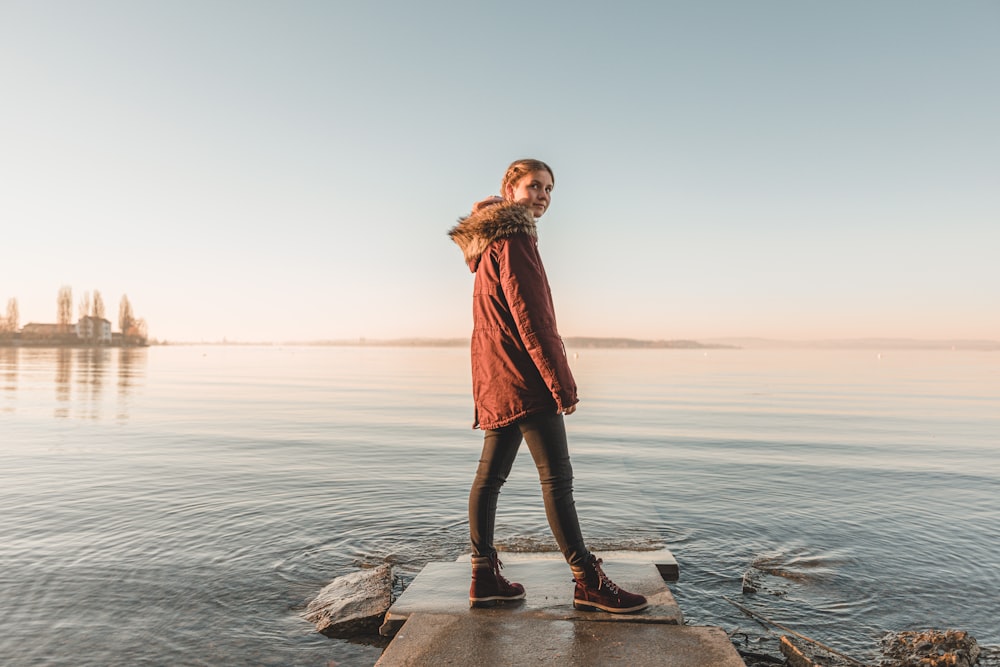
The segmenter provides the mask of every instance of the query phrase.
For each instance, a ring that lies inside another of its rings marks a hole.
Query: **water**
[[[275,347],[161,347],[142,350],[0,349],[0,665],[373,665],[381,651],[379,645],[328,639],[299,617],[310,598],[330,580],[369,564],[393,562],[405,585],[429,560],[452,560],[467,549],[466,499],[481,439],[472,426],[466,349]],[[1000,355],[990,352],[587,350],[570,350],[584,402],[568,420],[583,530],[593,549],[670,547],[681,565],[681,582],[670,585],[690,623],[720,625],[754,651],[776,652],[774,638],[724,600],[723,595],[860,659],[875,660],[877,639],[884,631],[931,627],[966,629],[984,645],[1000,645],[1000,456]],[[552,548],[531,459],[524,451],[501,498],[498,534],[507,549]],[[745,574],[760,587],[756,594],[740,595]]]

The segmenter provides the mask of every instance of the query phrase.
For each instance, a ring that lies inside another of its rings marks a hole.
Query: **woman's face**
[[[527,174],[515,183],[507,185],[507,190],[504,194],[505,198],[526,206],[531,210],[535,218],[540,218],[546,211],[551,200],[551,194],[554,184],[551,174],[545,169]]]

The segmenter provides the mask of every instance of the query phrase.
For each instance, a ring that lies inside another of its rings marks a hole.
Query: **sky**
[[[123,294],[157,340],[243,342],[462,337],[470,333],[472,275],[445,233],[478,200],[495,193],[508,163],[523,156],[543,159],[556,173],[552,205],[539,224],[539,240],[563,336],[619,336],[650,339],[906,337],[924,339],[1000,339],[1000,3],[927,1],[591,2],[484,3],[467,0],[341,2],[0,0],[0,316],[15,297],[21,323],[55,321],[59,288],[101,293],[114,329]]]

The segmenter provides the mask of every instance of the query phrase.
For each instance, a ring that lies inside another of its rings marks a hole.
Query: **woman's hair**
[[[552,179],[554,185],[555,180],[553,171],[547,164],[539,160],[533,159],[521,159],[511,163],[507,170],[501,184],[501,196],[506,198],[506,187],[509,185],[515,185],[523,176],[542,170],[548,171]]]

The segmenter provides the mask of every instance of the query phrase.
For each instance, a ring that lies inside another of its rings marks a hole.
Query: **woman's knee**
[[[483,466],[477,472],[474,478],[473,487],[479,489],[495,490],[498,491],[504,485],[507,480],[506,475],[491,469],[491,466]]]

